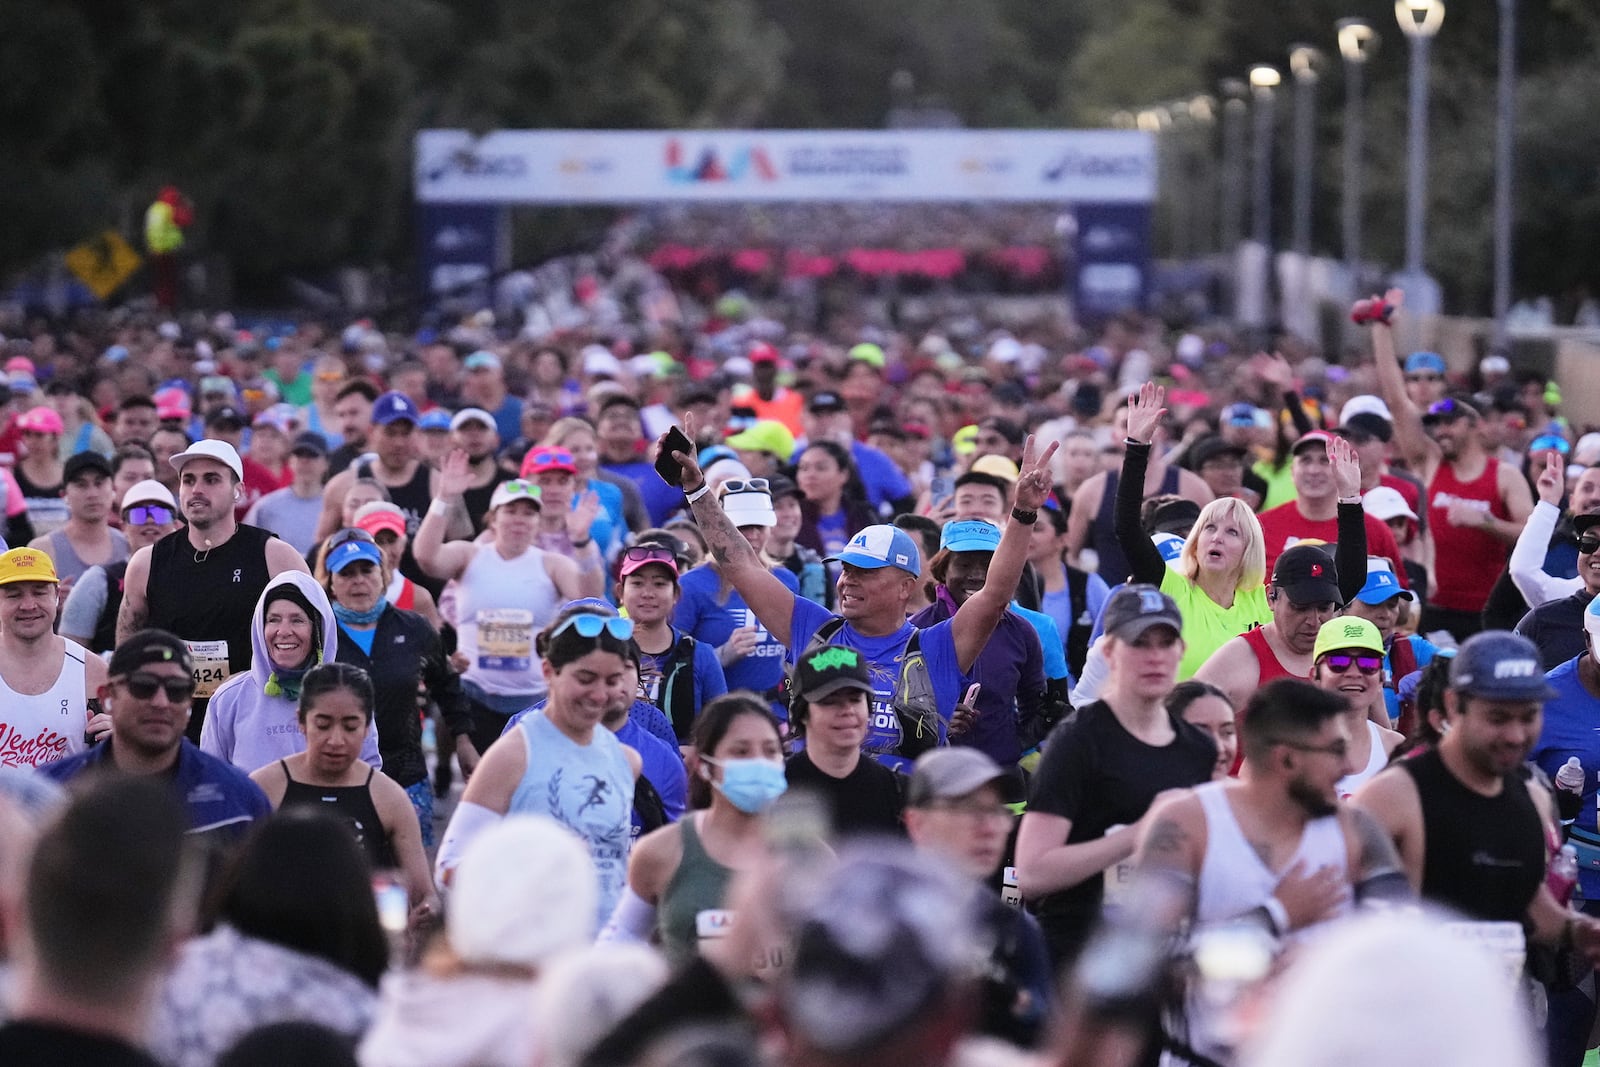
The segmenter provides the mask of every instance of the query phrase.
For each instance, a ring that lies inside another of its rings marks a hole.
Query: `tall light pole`
[[[1354,295],[1361,293],[1362,216],[1364,151],[1364,121],[1363,84],[1364,66],[1378,44],[1378,36],[1370,24],[1359,18],[1340,19],[1336,25],[1339,49],[1345,65],[1346,87],[1343,159],[1342,242],[1345,264]]]
[[[1244,79],[1223,79],[1219,87],[1223,97],[1220,226],[1221,251],[1232,255],[1242,238],[1245,192],[1245,153],[1248,86]]]
[[[1204,93],[1191,98],[1187,104],[1191,128],[1193,166],[1191,224],[1193,236],[1193,250],[1196,255],[1203,255],[1210,251],[1215,234],[1213,215],[1217,183],[1215,170],[1211,163],[1212,128],[1215,122],[1217,106],[1216,99]]]
[[[1270,248],[1272,243],[1271,200],[1275,91],[1282,78],[1276,67],[1259,63],[1250,68],[1249,78],[1252,89],[1254,117],[1252,226],[1252,239],[1265,248]]]
[[[1499,0],[1500,15],[1495,166],[1493,269],[1493,348],[1504,354],[1508,345],[1507,317],[1510,304],[1513,228],[1512,196],[1515,146],[1515,87],[1516,0]]]
[[[1425,274],[1424,252],[1428,139],[1428,71],[1429,48],[1443,21],[1445,10],[1444,0],[1396,0],[1395,9],[1400,28],[1410,41],[1411,48],[1404,280],[1402,284],[1417,292],[1420,313],[1432,313],[1438,310],[1437,285]]]
[[[1313,165],[1315,125],[1315,92],[1318,75],[1317,65],[1322,55],[1310,45],[1295,45],[1290,50],[1290,70],[1295,83],[1291,249],[1302,256],[1309,256],[1311,249],[1312,206],[1314,178]]]

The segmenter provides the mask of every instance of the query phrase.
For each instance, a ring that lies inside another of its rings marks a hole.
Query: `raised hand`
[[[1352,445],[1348,440],[1340,437],[1332,437],[1326,444],[1338,497],[1342,499],[1359,496],[1361,492],[1361,475],[1358,458]]]
[[[1294,380],[1293,371],[1285,357],[1280,353],[1264,353],[1258,353],[1251,363],[1251,368],[1262,381],[1272,386],[1280,393],[1291,388]]]
[[[566,519],[569,538],[577,543],[591,538],[591,529],[600,507],[600,502],[597,492],[589,490],[578,495],[573,508],[568,513]]]
[[[1036,511],[1048,497],[1052,489],[1050,462],[1060,443],[1052,440],[1041,455],[1035,456],[1035,437],[1030,434],[1026,439],[1015,492],[1015,506],[1022,511]]]
[[[1146,382],[1129,398],[1127,433],[1130,440],[1144,444],[1152,443],[1155,432],[1167,410],[1163,407],[1165,390],[1153,382]]]
[[[445,498],[460,497],[470,486],[471,474],[469,457],[464,449],[455,448],[446,456],[440,470],[439,495]]]
[[[682,467],[681,486],[686,494],[693,492],[705,484],[705,476],[694,455],[673,450],[671,454]],[[681,430],[690,441],[695,441],[695,419],[692,413],[684,413]],[[651,455],[652,463],[666,446],[668,434],[664,433],[657,440]]]
[[[1565,489],[1565,466],[1563,456],[1553,451],[1546,456],[1543,469],[1539,472],[1536,484],[1537,491],[1540,501],[1559,507]]]

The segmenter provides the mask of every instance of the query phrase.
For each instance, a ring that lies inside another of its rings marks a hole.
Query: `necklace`
[[[194,563],[199,564],[203,563],[207,560],[212,547],[209,538],[206,540],[204,550],[197,550],[194,554]]]

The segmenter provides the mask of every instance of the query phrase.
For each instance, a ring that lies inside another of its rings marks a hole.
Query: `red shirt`
[[[251,506],[263,496],[284,486],[265,465],[244,455],[241,459],[244,474],[241,487],[240,497],[235,509],[236,519],[241,522]]]
[[[1311,521],[1301,515],[1297,501],[1291,501],[1260,514],[1258,518],[1263,529],[1269,579],[1278,556],[1286,549],[1304,540],[1316,540],[1331,544],[1337,541],[1337,520]],[[1368,555],[1385,557],[1390,560],[1394,572],[1403,587],[1409,587],[1400,552],[1388,525],[1368,514],[1363,513]]]
[[[1477,527],[1450,525],[1448,511],[1451,501],[1459,501],[1502,520],[1511,518],[1498,490],[1498,459],[1489,458],[1482,473],[1470,482],[1459,481],[1450,463],[1441,462],[1430,483],[1429,523],[1434,536],[1436,593],[1431,602],[1443,609],[1465,612],[1481,612],[1509,556],[1511,545]]]

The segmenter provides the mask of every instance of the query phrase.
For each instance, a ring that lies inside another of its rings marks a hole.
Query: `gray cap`
[[[1004,781],[1007,773],[989,756],[976,748],[960,746],[933,749],[918,757],[908,786],[906,804],[911,807],[922,807],[936,801],[962,798],[988,784]]]
[[[1182,615],[1175,601],[1154,585],[1141,583],[1124,585],[1111,597],[1103,610],[1103,631],[1121,641],[1133,641],[1154,626],[1165,625],[1182,634]]]

